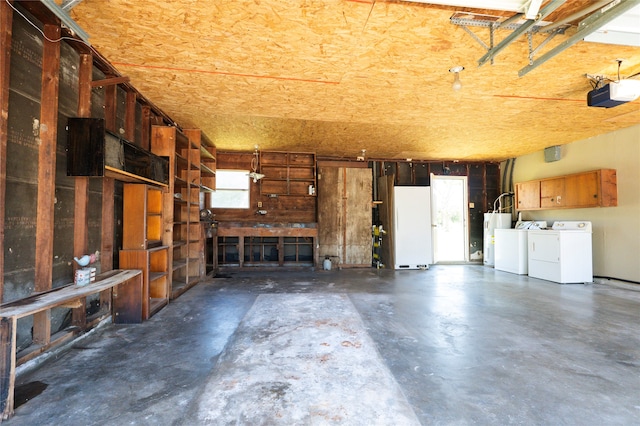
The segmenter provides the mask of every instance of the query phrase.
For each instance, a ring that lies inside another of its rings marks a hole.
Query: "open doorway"
[[[431,174],[432,201],[432,215],[434,263],[447,262],[467,262],[469,257],[468,242],[468,223],[466,206],[468,205],[467,176],[438,176]]]

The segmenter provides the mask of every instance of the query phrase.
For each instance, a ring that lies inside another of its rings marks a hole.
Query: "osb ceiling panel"
[[[369,158],[489,160],[501,160],[564,144],[640,123],[638,101],[607,109],[587,107],[586,94],[592,87],[585,74],[617,77],[617,58],[622,58],[622,77],[640,72],[640,48],[580,42],[521,78],[517,71],[528,64],[528,38],[520,37],[495,58],[494,64],[477,65],[486,50],[461,27],[450,23],[453,8],[406,2],[319,0],[135,0],[83,0],[70,14],[90,35],[92,44],[145,96],[185,128],[200,128],[221,150],[253,150],[256,144],[263,150],[315,151],[319,156],[355,157],[365,148]],[[572,1],[549,17],[552,22],[564,18],[590,2]],[[456,65],[464,66],[461,91],[452,90],[453,75],[447,70]],[[574,26],[542,48],[542,53],[559,44],[576,31]],[[489,28],[472,27],[473,33],[489,45]],[[509,29],[495,32],[496,44],[510,33]],[[532,45],[538,46],[546,36],[535,34]],[[506,13],[475,10],[496,15]]]

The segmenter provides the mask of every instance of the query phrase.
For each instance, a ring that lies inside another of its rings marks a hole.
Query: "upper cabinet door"
[[[516,197],[517,209],[519,210],[540,209],[540,181],[532,181],[530,182],[525,182],[516,184]]]
[[[565,179],[565,205],[568,207],[595,207],[599,206],[600,190],[598,176],[598,172],[588,172],[590,173],[585,173],[568,176]]]
[[[564,207],[565,203],[565,178],[561,177],[560,178],[548,179],[540,182],[540,208],[555,208]]]

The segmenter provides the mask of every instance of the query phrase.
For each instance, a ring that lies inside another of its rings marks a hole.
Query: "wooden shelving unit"
[[[201,192],[210,192],[216,189],[217,152],[215,146],[211,140],[201,133],[200,136],[200,160],[201,168],[200,166],[201,178]],[[194,133],[193,137],[198,137]]]
[[[159,188],[144,184],[129,184],[124,184],[123,213],[123,248],[120,252],[120,267],[126,269],[141,269],[143,274],[142,301],[142,321],[147,319],[167,304],[169,293],[169,271],[168,264],[169,247],[163,243],[164,216],[163,201],[165,192]]]
[[[269,151],[261,151],[259,163],[260,167],[260,172],[266,176],[260,181],[261,195],[282,195],[315,196],[317,184],[316,179],[316,158],[314,153],[281,152]]]
[[[205,275],[204,254],[204,242],[199,214],[200,210],[201,170],[201,132],[197,130],[186,130],[182,132],[175,127],[152,126],[151,150],[157,155],[169,157],[169,182],[168,191],[162,199],[165,213],[164,224],[163,244],[171,247],[168,260],[172,268],[169,282],[169,296],[174,299],[193,286]]]

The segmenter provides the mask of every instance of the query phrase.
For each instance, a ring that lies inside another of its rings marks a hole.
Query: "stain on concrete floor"
[[[223,352],[213,373],[197,401],[191,417],[185,420],[184,424],[319,424],[416,425],[420,424],[394,378],[380,357],[357,312],[347,295],[323,294],[270,294],[260,296],[240,324],[234,339]]]

